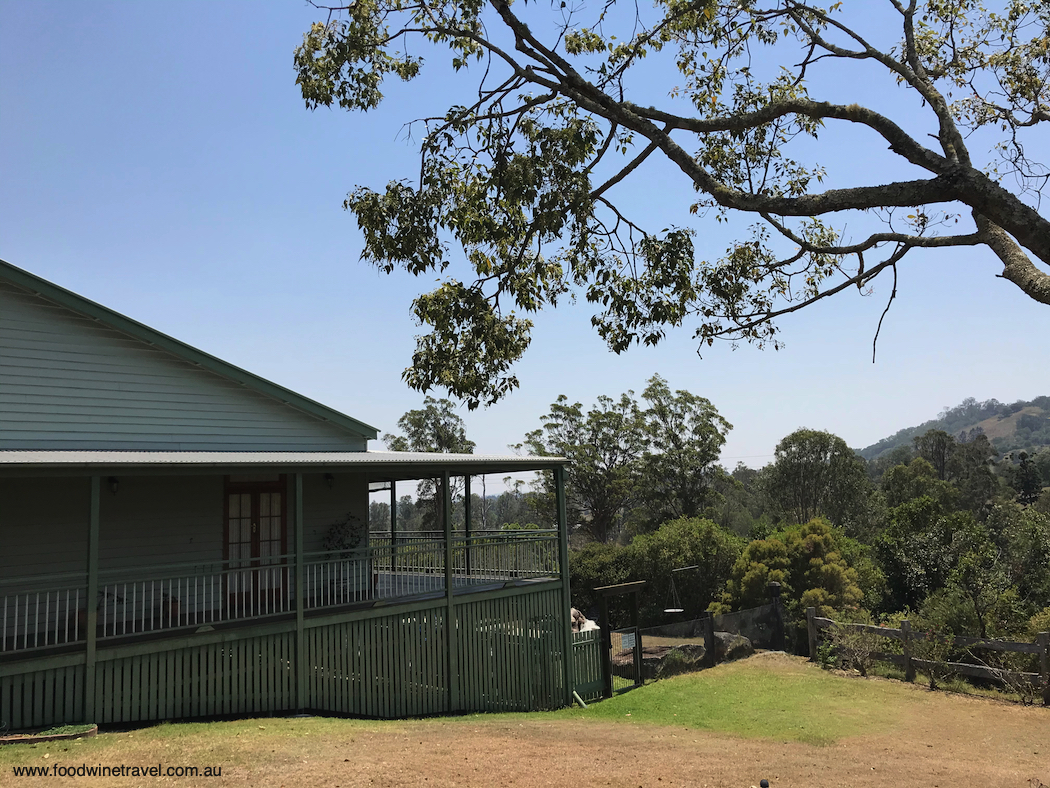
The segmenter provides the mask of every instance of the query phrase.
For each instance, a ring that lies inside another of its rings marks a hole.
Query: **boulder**
[[[706,648],[701,644],[684,644],[673,647],[669,647],[667,652],[654,667],[652,678],[662,678],[682,673],[698,671],[705,666]],[[650,678],[646,673],[643,659],[643,675]]]
[[[696,671],[714,664],[745,658],[754,654],[755,650],[750,640],[742,635],[725,632],[715,632],[715,646],[713,659],[709,659],[704,645],[697,643],[685,643],[678,645],[643,646],[641,671],[643,680],[652,680],[682,673]],[[634,679],[634,649],[624,649],[613,653],[611,660],[613,674],[621,678]]]
[[[704,665],[706,650],[702,644],[684,644],[677,646],[651,646],[642,648],[642,678],[649,680],[701,669]],[[633,679],[634,658],[632,649],[625,649],[613,655],[611,660],[613,674],[623,678]]]
[[[717,663],[745,658],[754,654],[755,650],[750,640],[746,637],[732,633],[717,631],[715,635],[715,649],[714,662]]]

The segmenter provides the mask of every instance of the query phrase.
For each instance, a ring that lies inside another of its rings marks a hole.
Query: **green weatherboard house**
[[[114,723],[305,710],[382,718],[486,710],[528,710],[563,705],[571,700],[572,678],[562,460],[557,459],[368,451],[377,429],[177,341],[0,260],[0,731],[78,722]],[[558,482],[560,521],[558,532],[483,533],[451,529],[447,503],[441,532],[368,532],[368,495],[409,479],[433,478],[447,490],[452,478],[548,469]]]

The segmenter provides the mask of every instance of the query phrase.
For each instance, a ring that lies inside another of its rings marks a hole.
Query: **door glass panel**
[[[251,493],[233,493],[228,496],[229,517],[228,528],[229,539],[228,546],[228,554],[232,568],[245,565],[252,555],[251,508]],[[230,574],[229,581],[229,592],[238,594],[251,589],[251,579],[249,571]]]
[[[228,577],[228,593],[240,595],[237,605],[245,605],[247,610],[270,610],[276,597],[272,595],[281,588],[285,570],[274,566],[275,558],[283,553],[282,493],[259,490],[253,492],[228,493],[228,556],[230,569],[244,567],[243,571],[231,572]]]

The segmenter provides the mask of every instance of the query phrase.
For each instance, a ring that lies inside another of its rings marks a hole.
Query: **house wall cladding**
[[[296,699],[296,633],[292,630],[167,650],[158,642],[152,652],[118,657],[101,649],[95,672],[95,723],[122,723],[292,711],[299,707],[315,711],[378,718],[395,718],[448,713],[450,706],[447,606],[441,603],[424,609],[385,615],[373,610],[353,620],[308,627],[303,634],[307,692],[301,704]],[[563,637],[557,615],[561,591],[552,589],[459,603],[454,606],[459,711],[525,711],[560,706],[564,697]],[[13,729],[84,721],[84,664],[18,673],[15,665],[0,665],[0,720]]]
[[[367,447],[364,438],[183,360],[174,355],[11,284],[0,281],[0,449],[235,450],[359,451]]]
[[[223,559],[223,476],[120,476],[118,494],[113,494],[104,482],[100,502],[100,565],[105,570],[171,563],[215,562]],[[88,478],[0,478],[0,579],[63,572],[86,572],[90,488]],[[303,489],[304,547],[307,552],[320,551],[329,527],[350,513],[367,523],[368,496],[366,479],[361,474],[334,474],[330,486],[321,474],[305,474]],[[288,550],[293,550],[294,482],[289,475]],[[277,478],[276,473],[253,478]]]
[[[87,555],[90,481],[83,478],[32,478],[24,479],[0,478],[0,579],[47,573],[86,572]]]

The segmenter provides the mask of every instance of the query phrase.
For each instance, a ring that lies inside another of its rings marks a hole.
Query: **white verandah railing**
[[[0,590],[0,652],[45,647],[84,640],[86,623],[78,613],[84,605],[87,584],[85,573],[65,573],[33,578],[14,578],[5,582]]]
[[[95,604],[97,639],[116,638],[183,627],[195,627],[289,613],[295,610],[295,555],[288,554],[241,562],[189,563],[102,570],[99,575]],[[445,540],[398,535],[396,543],[374,537],[369,548],[303,554],[304,609],[312,609],[445,593]],[[0,580],[0,653],[52,647],[86,640],[88,611],[86,573]],[[453,538],[451,579],[455,590],[507,581],[558,575],[558,541],[556,532],[524,531]]]

